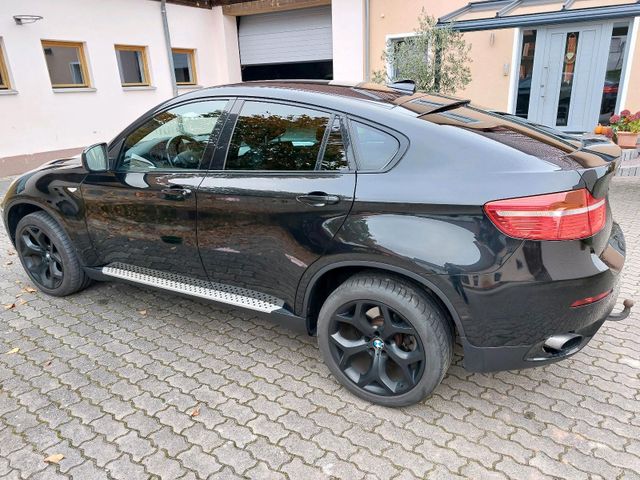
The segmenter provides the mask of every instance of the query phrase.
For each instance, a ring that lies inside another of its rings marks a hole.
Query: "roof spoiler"
[[[414,81],[409,79],[404,79],[386,84],[387,87],[400,92],[412,95],[416,93],[416,85]]]

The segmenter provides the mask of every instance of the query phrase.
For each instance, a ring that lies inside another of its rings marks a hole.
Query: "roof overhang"
[[[226,6],[233,5],[241,3],[247,3],[253,0],[165,0],[169,3],[178,5],[194,7],[207,9],[211,9],[217,6]]]
[[[564,9],[555,11],[517,15],[501,16],[510,11],[516,2],[509,0],[496,0],[489,2],[473,2],[462,8],[440,18],[437,26],[450,26],[456,30],[464,32],[510,28],[539,26],[553,24],[600,21],[640,16],[640,1],[632,4],[575,9]],[[456,21],[457,16],[478,10],[480,6],[485,12],[489,6],[497,10],[495,17],[462,20]]]

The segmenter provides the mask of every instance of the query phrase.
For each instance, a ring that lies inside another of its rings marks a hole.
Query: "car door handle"
[[[335,204],[340,201],[340,197],[335,195],[330,195],[323,192],[312,192],[308,194],[302,195],[296,197],[299,202],[304,203],[311,206],[318,207],[322,207],[331,204]]]
[[[172,200],[183,200],[189,197],[192,193],[191,189],[181,187],[177,186],[166,188],[161,190],[161,192],[164,196],[165,199]]]

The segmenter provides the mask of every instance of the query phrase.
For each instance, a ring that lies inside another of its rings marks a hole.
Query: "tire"
[[[373,403],[389,407],[400,407],[417,403],[432,393],[442,380],[452,360],[454,336],[453,327],[436,302],[426,293],[404,279],[375,272],[358,274],[350,278],[332,292],[322,306],[318,320],[318,342],[324,361],[337,380],[356,396]],[[375,377],[375,372],[381,372],[378,379],[364,385],[371,378]],[[366,335],[372,328],[373,336]],[[414,360],[422,357],[421,362]]]
[[[66,296],[84,289],[91,283],[91,279],[84,273],[72,243],[65,231],[46,213],[41,211],[27,215],[20,220],[16,229],[15,243],[17,252],[23,267],[36,287],[45,293],[54,296]],[[38,264],[38,255],[42,258]],[[57,277],[61,274],[61,278]]]

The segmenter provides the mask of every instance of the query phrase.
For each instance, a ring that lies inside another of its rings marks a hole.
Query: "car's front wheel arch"
[[[18,257],[25,271],[31,280],[41,291],[54,296],[65,296],[84,289],[91,283],[91,279],[87,277],[71,240],[60,224],[50,215],[45,211],[40,209],[21,217],[17,223],[14,242]]]
[[[28,202],[18,202],[20,203],[15,203],[7,208],[7,212],[6,216],[7,220],[7,226],[10,239],[15,246],[15,237],[17,226],[21,219],[30,214],[40,211],[45,212],[50,215],[50,212],[46,211],[42,206]]]

